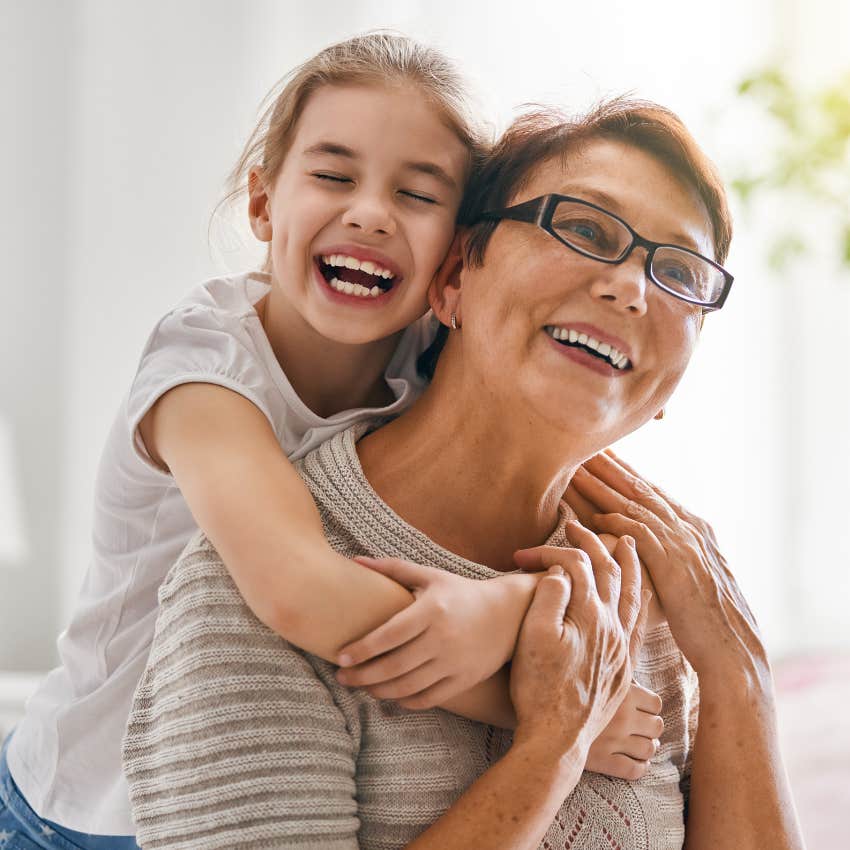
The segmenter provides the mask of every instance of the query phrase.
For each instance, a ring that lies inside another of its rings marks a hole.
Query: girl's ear
[[[257,239],[264,242],[270,242],[272,238],[272,227],[270,218],[269,199],[266,184],[261,170],[257,168],[251,168],[248,179],[248,192],[249,198],[248,211],[251,228]]]
[[[465,256],[466,233],[459,231],[455,236],[446,256],[432,281],[428,294],[430,305],[436,317],[446,326],[450,326],[452,314],[455,314],[458,326],[461,322],[461,311],[460,307],[462,279],[466,263]]]

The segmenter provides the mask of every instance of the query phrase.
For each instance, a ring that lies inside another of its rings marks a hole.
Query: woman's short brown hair
[[[476,180],[469,203],[471,233],[467,245],[469,259],[478,266],[497,222],[475,220],[485,210],[506,207],[529,180],[540,165],[556,157],[568,157],[590,141],[601,139],[617,140],[653,155],[684,183],[695,190],[705,206],[712,226],[716,260],[722,264],[727,256],[732,234],[732,224],[725,189],[716,169],[679,118],[671,111],[655,103],[622,97],[603,102],[583,116],[569,118],[555,109],[535,109],[516,119],[500,139]]]

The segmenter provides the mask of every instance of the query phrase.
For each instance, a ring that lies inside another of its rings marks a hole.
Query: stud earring
[[[658,412],[653,418],[656,420],[661,420],[665,417],[665,412],[664,408],[661,408]]]

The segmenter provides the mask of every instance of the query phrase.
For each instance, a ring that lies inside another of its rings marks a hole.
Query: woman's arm
[[[751,612],[719,549],[712,529],[612,455],[598,455],[572,481],[581,495],[603,512],[584,518],[598,530],[634,536],[642,561],[649,572],[677,644],[698,675],[700,690],[699,724],[693,758],[686,840],[687,850],[762,850],[799,850],[804,846],[779,748],[771,677],[767,656]]]

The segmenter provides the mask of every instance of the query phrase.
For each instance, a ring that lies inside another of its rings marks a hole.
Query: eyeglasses
[[[702,307],[705,311],[721,309],[735,278],[719,264],[689,249],[678,246],[653,242],[644,238],[619,217],[591,203],[577,198],[555,194],[548,194],[504,209],[484,212],[480,219],[498,221],[504,219],[532,223],[540,227],[564,245],[582,255],[609,264],[623,263],[637,245],[647,249],[645,274],[661,289],[674,297]]]

